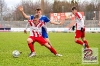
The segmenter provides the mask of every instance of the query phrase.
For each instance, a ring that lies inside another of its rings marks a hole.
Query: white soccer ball
[[[20,56],[20,52],[18,50],[14,50],[12,53],[12,56],[15,57],[19,57]]]

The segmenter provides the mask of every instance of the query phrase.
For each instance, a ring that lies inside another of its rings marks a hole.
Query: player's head
[[[74,15],[77,11],[77,8],[76,7],[72,7],[72,12]]]
[[[41,8],[38,8],[34,11],[36,11],[36,14],[40,16],[42,13],[42,12]]]
[[[34,19],[33,22],[38,22],[39,20],[39,15],[34,15]]]

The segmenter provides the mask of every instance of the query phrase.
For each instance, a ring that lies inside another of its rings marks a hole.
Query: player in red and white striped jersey
[[[83,46],[85,48],[83,49],[89,48],[89,46],[87,40],[85,38],[85,29],[84,20],[82,16],[78,11],[77,13],[77,8],[75,7],[72,8],[72,13],[74,14],[75,18],[75,22],[72,24],[76,24],[76,28],[75,37],[75,42]],[[82,40],[82,41],[78,39],[81,38]]]
[[[84,20],[82,16],[78,11],[77,13],[77,8],[75,7],[72,8],[72,12],[75,16],[75,18],[76,22],[75,20],[76,24],[76,30],[75,34],[76,32],[75,38],[75,42],[79,44],[84,46],[84,48],[89,48],[89,46],[87,40],[85,38],[85,29]],[[80,37],[82,40],[81,42],[79,39]],[[82,43],[82,41],[83,41],[83,42]]]
[[[41,36],[42,30],[41,32],[41,27],[44,26],[44,22],[42,22],[40,21],[35,23],[36,20],[35,19],[33,20],[28,20],[28,21],[30,25],[30,36],[38,37]]]
[[[40,21],[39,18],[39,16],[37,15],[35,15],[33,20],[30,20],[28,21],[30,25],[30,35],[28,39],[27,38],[28,45],[31,51],[30,55],[28,56],[31,57],[32,57],[36,55],[34,51],[34,47],[33,46],[34,42],[37,42],[42,45],[49,49],[51,52],[57,56],[63,56],[59,54],[58,54],[54,48],[50,45],[48,43],[42,36],[42,27],[46,25],[44,25],[45,23]]]

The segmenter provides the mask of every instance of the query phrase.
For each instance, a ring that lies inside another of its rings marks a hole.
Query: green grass
[[[74,33],[49,33],[49,37],[53,46],[57,51],[59,53],[63,55],[62,57],[57,57],[52,54],[49,50],[42,46],[41,46],[37,43],[35,43],[35,48],[37,55],[36,57],[29,58],[28,55],[30,52],[30,50],[29,49],[26,41],[28,36],[29,36],[29,32],[28,34],[24,34],[23,32],[0,32],[0,66],[100,66],[100,64],[87,64],[82,64],[82,51],[81,53],[82,46],[79,45],[74,42]],[[87,33],[86,36],[87,41],[88,39],[89,44],[91,47],[95,47],[99,49],[99,52],[97,53],[100,53],[100,33]],[[12,51],[14,50],[18,50],[22,52],[22,53],[19,58],[13,58],[12,55]],[[99,63],[100,63],[100,55],[99,57]]]

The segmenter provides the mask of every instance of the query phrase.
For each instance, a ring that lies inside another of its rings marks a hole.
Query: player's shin
[[[49,49],[52,53],[56,55],[57,53],[55,49],[51,46]]]
[[[53,54],[59,57],[63,56],[62,55],[57,53],[55,49],[51,46],[49,49]]]
[[[87,48],[89,48],[89,47],[88,43],[85,39],[84,42],[85,43]]]
[[[35,46],[31,43],[28,43],[29,49],[30,47],[31,52],[35,52],[34,47]]]
[[[56,55],[57,53],[55,49],[50,45],[47,43],[46,42],[45,47],[46,47],[54,54]]]

